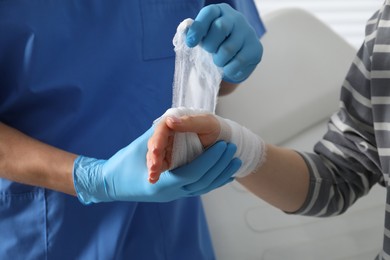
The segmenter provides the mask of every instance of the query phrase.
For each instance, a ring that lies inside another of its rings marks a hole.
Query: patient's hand
[[[183,116],[178,118],[169,116],[163,119],[156,125],[154,134],[149,140],[148,145],[147,160],[147,164],[149,171],[149,182],[153,183],[157,182],[162,172],[171,168],[173,147],[174,132],[193,132],[197,134],[203,147],[206,148],[215,143],[219,136],[221,127],[218,120],[211,114],[198,114],[200,115]]]

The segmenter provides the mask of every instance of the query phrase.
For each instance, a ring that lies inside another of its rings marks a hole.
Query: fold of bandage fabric
[[[217,67],[214,63],[211,54],[207,52],[200,46],[190,48],[186,45],[185,40],[187,30],[194,21],[191,19],[186,19],[177,26],[177,31],[173,39],[176,54],[174,79],[173,86],[173,93],[172,108],[168,109],[165,114],[155,121],[156,124],[162,119],[171,116],[179,117],[187,115],[206,114],[215,114],[218,93],[222,77],[222,69]],[[242,177],[249,174],[259,167],[265,157],[264,142],[257,136],[248,129],[232,121],[216,116],[221,126],[221,133],[218,139],[233,143],[237,145],[237,151],[235,156],[242,160],[242,165],[235,175],[237,177]],[[203,147],[196,133],[175,133],[174,138],[170,170],[193,160],[203,152]]]
[[[222,77],[222,69],[216,66],[213,61],[212,55],[204,50],[200,45],[190,48],[185,44],[186,33],[193,20],[189,18],[181,22],[177,28],[177,31],[173,39],[173,43],[176,56],[175,63],[175,67],[173,87],[173,94],[172,107],[184,107],[196,109],[200,109],[214,113],[216,108],[218,92]]]

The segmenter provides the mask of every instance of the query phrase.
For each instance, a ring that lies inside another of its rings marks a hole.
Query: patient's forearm
[[[285,211],[292,212],[300,208],[303,204],[307,195],[309,184],[309,173],[306,164],[301,156],[297,152],[287,149],[265,144],[263,140],[247,129],[230,120],[225,119],[209,114],[193,114],[190,116],[183,116],[174,120],[166,120],[164,124],[159,124],[153,137],[149,140],[148,147],[151,151],[154,149],[159,152],[148,152],[148,161],[159,162],[154,164],[158,166],[162,164],[166,154],[165,150],[172,152],[173,141],[169,142],[168,137],[174,135],[170,132],[193,132],[197,134],[203,146],[207,146],[215,142],[219,138],[228,142],[232,142],[240,148],[236,155],[244,163],[236,175],[238,181],[256,195],[271,204]],[[154,174],[153,163],[149,165],[150,173]],[[251,174],[253,170],[257,171]]]
[[[31,185],[40,186],[70,194],[75,195],[72,172],[73,170],[73,163],[77,155],[69,153],[43,143],[31,138],[17,130],[6,125],[0,122],[0,178],[5,178],[13,181]]]
[[[302,157],[295,151],[270,145],[267,145],[267,153],[265,162],[258,171],[243,178],[237,178],[238,183],[239,182],[256,195],[272,205],[286,212],[293,212],[299,209],[303,204],[307,195],[309,184],[309,174],[308,169]]]

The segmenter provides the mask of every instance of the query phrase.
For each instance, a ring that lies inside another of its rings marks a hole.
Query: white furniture
[[[263,60],[251,77],[233,93],[219,99],[217,113],[245,125],[268,142],[311,152],[313,144],[326,132],[326,123],[329,116],[337,110],[340,87],[355,54],[356,50],[328,27],[312,15],[300,9],[282,9],[262,17],[268,32],[261,40],[264,47]],[[374,187],[370,194],[360,200],[343,215],[324,219],[288,215],[272,207],[248,192],[237,183],[234,182],[203,196],[203,200],[217,257],[221,260],[245,260],[254,259],[277,260],[281,259],[300,260],[373,259],[382,244],[384,205],[384,188]]]

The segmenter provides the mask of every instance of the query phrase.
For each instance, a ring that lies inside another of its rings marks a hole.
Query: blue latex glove
[[[185,197],[199,195],[207,192],[225,184],[233,180],[232,175],[238,170],[241,165],[241,161],[236,158],[233,159],[236,149],[236,145],[219,142],[208,149],[200,156],[190,163],[171,171],[164,172],[156,184],[152,184],[148,182],[148,171],[146,165],[147,142],[153,133],[154,129],[153,127],[129,145],[118,152],[108,160],[101,160],[80,156],[75,161],[73,174],[75,187],[79,200],[84,204],[112,201],[164,202],[166,202]]]
[[[223,68],[224,75],[223,80],[233,83],[239,83],[246,79],[252,72],[260,61],[263,53],[263,49],[255,30],[249,24],[243,15],[231,7],[227,4],[217,4],[215,5],[209,5],[201,9],[195,20],[188,30],[186,37],[186,43],[189,47],[193,47],[200,43],[205,50],[213,54],[214,63],[218,66]]]

